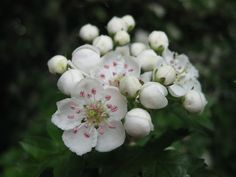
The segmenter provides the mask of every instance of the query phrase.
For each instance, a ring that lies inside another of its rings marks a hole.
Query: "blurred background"
[[[188,144],[196,153],[200,150],[209,161],[211,167],[219,176],[232,177],[236,174],[236,79],[236,0],[159,0],[155,1],[147,0],[103,0],[29,0],[2,0],[0,8],[1,36],[0,44],[1,78],[2,91],[1,96],[2,102],[1,106],[0,141],[0,154],[1,172],[6,171],[11,162],[12,158],[17,159],[17,149],[22,138],[28,134],[45,134],[43,128],[36,126],[49,119],[51,115],[55,110],[55,102],[63,97],[56,88],[57,78],[49,73],[46,64],[48,59],[57,54],[61,54],[70,58],[72,50],[83,43],[78,37],[78,31],[80,27],[88,22],[98,26],[102,33],[106,33],[105,26],[112,16],[122,16],[126,14],[134,15],[137,25],[136,29],[145,29],[148,33],[154,30],[161,30],[166,32],[169,37],[171,49],[188,55],[192,63],[199,69],[201,85],[209,100],[207,116],[210,121],[206,121],[213,130],[209,136],[198,135]]]

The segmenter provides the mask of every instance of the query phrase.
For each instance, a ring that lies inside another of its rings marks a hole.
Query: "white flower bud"
[[[168,48],[169,43],[167,35],[164,32],[160,31],[153,31],[149,36],[149,43],[152,49],[153,49],[159,53],[161,53],[167,48]]]
[[[80,80],[84,78],[82,74],[79,70],[75,69],[69,69],[69,70],[62,74],[57,83],[57,85],[60,91],[65,94],[67,95],[71,95],[71,93],[73,90],[75,86]]]
[[[119,45],[124,45],[130,42],[130,35],[125,31],[119,31],[115,34],[114,39],[115,43],[117,43]]]
[[[163,58],[162,57],[157,55],[152,49],[147,49],[145,50],[138,55],[136,59],[139,64],[141,67],[143,71],[152,71],[157,66],[159,62],[163,61]]]
[[[109,51],[112,50],[113,46],[113,42],[111,38],[109,36],[105,35],[101,35],[97,37],[93,40],[93,46],[97,47],[100,51],[102,55],[103,55]]]
[[[135,22],[134,18],[130,15],[126,15],[122,17],[122,18],[125,22],[127,26],[128,30],[128,31],[132,31],[133,30],[135,26]]]
[[[183,105],[186,110],[192,113],[197,113],[202,112],[204,108],[207,103],[206,99],[203,93],[193,90],[189,90],[191,91],[188,91],[184,98],[184,100]]]
[[[82,27],[81,28],[79,32],[79,35],[83,40],[91,42],[89,41],[93,41],[93,39],[95,39],[99,34],[99,30],[96,26],[89,24],[87,24]]]
[[[145,107],[151,109],[160,109],[166,107],[168,103],[166,96],[168,93],[166,88],[162,85],[158,83],[154,82],[148,82],[144,84],[140,90],[139,97],[141,104]]]
[[[142,87],[142,86],[139,81],[135,76],[127,76],[123,77],[120,81],[119,88],[122,94],[123,94],[131,98],[135,98],[137,95],[138,90]]]
[[[131,53],[133,56],[137,56],[148,47],[144,44],[139,42],[135,42],[137,43],[133,43],[131,46]]]
[[[154,77],[156,77],[153,79],[164,84],[164,85],[168,85],[172,84],[175,81],[176,77],[176,73],[173,67],[172,67],[168,65],[163,65],[165,66],[161,66],[155,73]]]
[[[149,113],[145,110],[140,108],[135,108],[131,110],[126,114],[124,125],[125,128],[127,133],[131,136],[136,138],[140,138],[148,135],[153,129],[153,125],[151,121],[151,117]]]
[[[123,31],[121,30],[127,31],[127,27],[126,22],[122,19],[118,17],[114,17],[108,22],[107,27],[107,29],[109,34],[113,35],[119,31]]]
[[[61,55],[57,55],[53,57],[48,61],[48,64],[47,62],[48,68],[50,73],[55,74],[57,73],[60,74],[64,73],[67,69],[68,60],[63,56]]]

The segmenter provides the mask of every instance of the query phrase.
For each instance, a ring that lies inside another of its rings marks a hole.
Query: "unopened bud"
[[[57,85],[60,91],[65,94],[67,95],[71,95],[71,93],[73,90],[75,86],[80,80],[84,78],[82,74],[79,70],[75,69],[69,69],[69,70],[62,74],[57,83]]]
[[[131,110],[126,114],[124,126],[126,130],[127,133],[131,136],[136,138],[140,138],[148,135],[153,129],[153,125],[151,121],[151,117],[149,113],[145,110],[140,108],[135,108]]]
[[[122,18],[125,22],[127,26],[128,30],[128,31],[132,31],[133,30],[135,26],[135,22],[134,18],[130,15],[126,15],[122,17]]]
[[[99,34],[99,30],[96,26],[89,24],[87,24],[82,27],[81,28],[79,34],[79,35],[84,41],[88,41],[90,42],[94,40],[92,39],[95,39]]]
[[[123,94],[131,98],[135,98],[137,95],[138,90],[140,89],[142,85],[140,83],[138,79],[134,76],[126,76],[124,77],[120,80],[120,82],[119,87],[122,94]]]
[[[97,47],[100,51],[102,55],[103,55],[111,50],[112,50],[113,46],[113,42],[111,38],[109,36],[105,35],[101,35],[97,37],[93,40],[93,46]]]
[[[168,65],[164,65],[157,69],[157,71],[154,71],[154,80],[159,82],[165,85],[169,85],[173,83],[175,81],[176,77],[176,73],[173,67],[172,67]]]
[[[115,44],[116,43],[119,45],[124,45],[130,42],[130,35],[125,31],[120,31],[116,33],[114,37]]]
[[[142,105],[147,108],[152,109],[160,109],[166,107],[168,103],[166,96],[168,93],[166,88],[162,85],[158,83],[154,82],[148,82],[144,84],[140,90],[140,93],[139,98]]]
[[[131,45],[131,53],[133,56],[137,56],[143,51],[147,48],[145,44],[138,42],[134,43]]]
[[[53,74],[60,74],[64,73],[67,69],[68,60],[63,56],[61,55],[57,55],[53,57],[48,61],[47,65],[48,65],[49,72]]]
[[[192,113],[197,113],[202,112],[207,103],[206,99],[203,93],[193,90],[189,91],[188,91],[184,98],[184,100],[183,105],[186,110]]]
[[[153,49],[160,54],[167,48],[168,48],[169,43],[167,35],[164,32],[160,31],[153,31],[149,36],[148,38],[149,42],[150,45],[152,49]]]
[[[123,31],[121,30],[127,31],[127,27],[126,22],[122,19],[118,17],[114,17],[108,22],[107,27],[107,29],[109,34],[113,35],[119,31]]]

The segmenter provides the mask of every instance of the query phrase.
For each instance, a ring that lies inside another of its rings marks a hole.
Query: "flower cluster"
[[[174,97],[178,100],[182,101],[183,106],[187,111],[195,113],[202,112],[207,102],[204,95],[201,90],[201,86],[198,80],[198,71],[190,62],[187,56],[170,51],[169,46],[169,41],[167,35],[161,31],[153,31],[148,38],[149,44],[137,42],[131,42],[130,33],[135,28],[135,21],[132,16],[128,15],[121,17],[114,17],[108,22],[107,27],[108,35],[99,35],[99,30],[96,26],[89,24],[84,25],[79,32],[79,36],[87,43],[75,49],[70,60],[60,55],[55,56],[48,61],[48,66],[51,73],[62,74],[58,80],[57,85],[60,91],[70,97],[57,102],[57,110],[52,117],[52,122],[64,131],[62,138],[66,146],[72,151],[79,155],[85,154],[94,148],[100,152],[110,151],[122,145],[125,141],[126,133],[130,136],[137,138],[143,137],[147,135],[154,129],[149,111],[165,108],[168,104],[168,97]]]

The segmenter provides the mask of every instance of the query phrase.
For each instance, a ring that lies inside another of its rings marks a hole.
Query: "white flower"
[[[163,61],[162,57],[157,55],[152,49],[147,49],[143,51],[137,56],[136,60],[139,64],[141,67],[143,71],[151,71],[155,68],[157,67],[155,66],[160,65],[157,63],[163,62]]]
[[[168,89],[170,93],[173,97],[180,97],[184,96],[187,92],[191,90],[195,90],[201,92],[201,84],[199,82],[196,78],[192,78],[188,79],[186,77],[182,77],[184,78],[181,78],[177,80],[176,80],[174,84],[168,87]]]
[[[203,93],[202,92],[194,91],[196,90],[192,90],[188,91],[184,98],[184,100],[183,105],[185,109],[192,113],[197,113],[202,112],[204,108],[207,103],[206,99]]]
[[[121,30],[127,31],[127,27],[126,22],[122,19],[118,17],[114,17],[108,22],[107,27],[107,29],[109,34],[113,35],[119,31],[123,31]]]
[[[63,56],[61,55],[57,55],[53,57],[48,61],[48,64],[47,62],[48,68],[50,73],[55,74],[57,73],[60,74],[64,73],[67,69],[68,60]]]
[[[113,49],[113,42],[111,38],[109,36],[105,35],[101,35],[97,37],[93,40],[93,46],[97,47],[100,51],[102,55],[103,55]]]
[[[62,74],[57,83],[57,85],[60,91],[65,94],[67,95],[71,95],[72,91],[77,83],[82,79],[84,78],[82,74],[79,70],[75,69],[69,69],[69,70]]]
[[[134,56],[138,56],[141,52],[145,50],[147,47],[146,45],[140,42],[136,42],[136,43],[131,44],[131,48],[130,51],[131,49],[131,54]]]
[[[72,93],[72,98],[68,98],[58,102],[57,103],[58,110],[54,114],[52,117],[52,121],[55,125],[64,130],[62,137],[65,144],[69,149],[79,155],[82,155],[90,151],[95,147],[96,150],[102,152],[110,151],[118,147],[124,143],[125,137],[125,131],[123,126],[121,120],[125,115],[127,111],[127,102],[125,98],[119,92],[116,88],[111,87],[104,89],[98,81],[94,79],[82,79],[77,85]]]
[[[115,43],[119,45],[124,45],[130,42],[130,35],[125,31],[119,31],[115,34],[114,39]]]
[[[142,87],[140,91],[139,96],[140,101],[143,106],[149,109],[160,109],[166,107],[168,103],[166,96],[168,93],[166,88],[162,85],[158,83],[154,82],[146,82]]]
[[[134,98],[137,96],[138,92],[142,86],[137,78],[138,77],[132,76],[125,76],[120,80],[119,87],[119,88],[122,94],[126,95],[127,97]]]
[[[163,57],[167,63],[171,65],[176,71],[177,74],[183,73],[186,69],[187,67],[190,63],[188,57],[185,55],[184,54],[178,55],[176,53],[172,52],[168,49],[163,52]]]
[[[99,35],[99,30],[96,26],[89,24],[87,24],[82,27],[81,28],[79,32],[79,35],[83,40],[91,42],[95,38]]]
[[[154,76],[155,78],[153,79],[164,84],[165,85],[169,85],[173,83],[175,81],[176,77],[176,73],[173,67],[172,67],[168,65],[163,65],[165,66],[160,66],[162,67],[158,68],[156,72],[154,72],[155,75]]]
[[[152,123],[150,114],[145,110],[140,108],[134,108],[127,113],[125,117],[125,121],[124,126],[126,131],[130,136],[138,138],[143,137],[149,134],[153,129],[153,125]]]
[[[82,71],[87,72],[91,71],[95,67],[101,62],[100,55],[100,53],[98,49],[91,45],[84,45],[80,47],[79,47],[73,51],[72,56],[72,62],[76,68],[77,68]]]
[[[98,66],[97,69],[94,70],[92,76],[98,79],[105,85],[110,85],[114,86],[119,87],[119,83],[121,78],[125,76],[134,76],[138,78],[140,74],[140,68],[138,64],[129,56],[122,56],[120,53],[116,52],[110,52],[103,56],[101,65]]]
[[[127,26],[128,30],[128,31],[132,31],[133,30],[135,26],[135,22],[134,18],[130,15],[126,15],[122,17],[122,18],[125,22]]]
[[[153,31],[149,36],[148,38],[149,42],[150,45],[152,49],[153,49],[159,53],[161,53],[166,49],[168,48],[169,43],[167,35],[163,32],[161,31]]]

